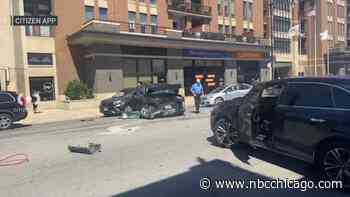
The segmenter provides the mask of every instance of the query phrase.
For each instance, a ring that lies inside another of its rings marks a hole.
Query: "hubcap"
[[[0,116],[0,128],[8,128],[11,124],[11,119],[7,116]]]
[[[323,163],[325,172],[328,177],[332,180],[342,181],[346,183],[350,183],[350,150],[348,150],[344,148],[334,148],[326,153]]]
[[[230,131],[231,125],[226,120],[222,119],[223,120],[219,120],[216,127],[216,138],[217,140],[220,144],[229,145],[233,144],[233,142],[232,138],[236,138],[238,136],[236,130],[231,136]]]
[[[223,102],[224,101],[220,98],[215,100],[215,104],[219,104]]]

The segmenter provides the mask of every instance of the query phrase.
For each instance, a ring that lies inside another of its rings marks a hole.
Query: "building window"
[[[328,2],[327,5],[328,16],[333,16],[333,7],[331,2]]]
[[[135,32],[136,26],[135,28],[136,24],[136,13],[134,12],[128,12],[129,24],[129,32]]]
[[[338,5],[337,8],[337,16],[340,18],[345,18],[345,10],[344,6]]]
[[[224,33],[224,26],[221,24],[218,25],[218,30],[220,33]]]
[[[231,6],[230,4],[231,12],[231,17],[235,17],[235,0],[231,0]]]
[[[147,19],[147,14],[140,13],[142,14],[140,14],[141,28],[141,33],[146,33]]]
[[[25,0],[24,3],[24,15],[27,16],[47,16],[51,15],[52,10],[51,7],[51,1],[49,0]],[[53,36],[53,34],[52,27],[48,26],[26,26],[25,28],[26,36],[37,36],[48,37]]]
[[[94,19],[94,7],[92,6],[85,6],[85,21],[89,21],[93,19]]]
[[[50,53],[27,53],[27,64],[30,65],[53,65],[53,55]]]
[[[231,30],[231,34],[234,35],[236,34],[236,27],[232,27]]]
[[[39,92],[41,101],[50,101],[55,100],[55,88],[54,77],[31,77],[29,78],[30,86],[30,93],[31,95],[35,93],[35,92]]]
[[[253,12],[253,4],[250,2],[248,2],[244,1],[243,4],[243,14],[244,20],[248,20],[250,21],[252,20]]]
[[[228,34],[226,35],[230,34],[230,26],[226,25],[225,28],[225,34]]]
[[[151,15],[151,32],[152,34],[156,34],[158,31],[158,19],[157,15]]]
[[[99,8],[99,10],[100,20],[104,21],[108,21],[108,9],[106,8]]]
[[[217,10],[218,16],[222,16],[222,12],[221,3],[217,3]]]
[[[229,15],[229,4],[228,0],[225,0],[224,13],[225,17],[228,17]]]

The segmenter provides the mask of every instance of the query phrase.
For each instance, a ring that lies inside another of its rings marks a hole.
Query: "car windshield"
[[[216,88],[209,92],[209,94],[212,94],[217,93],[225,89],[227,86],[220,86]]]

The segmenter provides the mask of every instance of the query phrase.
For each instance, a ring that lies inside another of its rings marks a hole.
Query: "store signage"
[[[56,16],[13,16],[12,23],[13,25],[18,26],[28,26],[26,25],[35,26],[57,26],[58,24],[58,17]]]
[[[231,55],[228,53],[220,51],[201,50],[189,49],[183,49],[183,56],[188,57],[208,58],[231,58]]]
[[[263,53],[249,52],[238,52],[234,54],[235,58],[242,59],[262,59],[264,58],[264,54]]]

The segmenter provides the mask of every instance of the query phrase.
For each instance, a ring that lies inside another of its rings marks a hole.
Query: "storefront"
[[[50,101],[55,100],[55,88],[54,77],[31,77],[29,78],[30,86],[30,95],[32,95],[36,92],[39,92],[41,100],[42,101]]]
[[[265,69],[268,57],[268,47],[259,43],[251,44],[235,43],[218,40],[202,40],[178,37],[177,32],[173,35],[174,32],[164,35],[147,35],[119,32],[116,29],[106,34],[102,32],[109,31],[117,26],[106,24],[91,24],[91,28],[85,28],[81,31],[76,33],[68,38],[71,47],[84,47],[83,54],[72,54],[80,57],[73,57],[79,59],[81,56],[85,59],[77,66],[82,80],[97,94],[109,94],[117,92],[124,88],[135,87],[138,81],[146,83],[159,83],[178,84],[182,87],[180,92],[189,96],[189,89],[196,79],[201,77],[206,93],[220,85],[237,83],[237,67],[243,72],[238,75],[251,75],[247,80],[258,75],[260,78],[261,72],[261,68]]]

